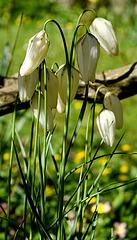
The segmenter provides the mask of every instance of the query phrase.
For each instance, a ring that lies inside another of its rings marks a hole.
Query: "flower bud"
[[[18,80],[19,96],[21,102],[29,101],[34,93],[37,83],[38,85],[39,79],[38,69],[35,69],[32,73],[26,76],[21,76],[19,72],[19,75]]]
[[[20,69],[20,75],[22,76],[26,76],[32,73],[41,63],[44,59],[48,50],[49,44],[48,36],[44,30],[41,31],[32,37],[29,41],[27,50],[25,59]]]
[[[96,38],[91,34],[89,33],[85,33],[78,41],[76,47],[76,52],[78,65],[80,72],[82,76],[83,81],[87,84],[89,81],[94,82],[95,82],[95,73],[98,61],[100,54],[100,45]]]
[[[123,124],[123,111],[122,106],[117,96],[116,96],[110,92],[109,92],[105,94],[104,101],[104,105],[106,109],[107,107],[107,109],[112,111],[114,113],[116,120],[116,129],[118,129],[122,128]]]
[[[101,111],[97,117],[97,126],[100,134],[103,140],[104,137],[104,142],[108,145],[112,146],[115,138],[115,117],[113,112],[109,110],[103,109],[105,110]]]
[[[118,55],[118,45],[116,36],[112,25],[111,22],[106,20],[107,19],[101,18],[95,18],[90,27],[90,31],[98,40],[100,44],[109,55],[114,56]]]
[[[32,98],[30,102],[31,107],[33,111],[35,117],[37,120],[38,114],[38,94],[36,91]],[[45,125],[45,114],[44,101],[44,97],[41,95],[40,113],[39,120],[40,124],[43,126],[44,129]],[[54,126],[53,122],[53,118],[54,118],[52,113],[52,109],[48,107],[47,110],[47,131],[51,131],[52,130]]]
[[[62,65],[59,69],[57,73],[58,85],[58,91],[61,99],[64,104],[66,104],[67,96],[67,86],[68,74],[68,70],[66,65]],[[79,74],[78,70],[77,70],[73,67],[71,67],[71,82],[70,99],[70,103],[72,102],[76,94],[79,82]]]
[[[47,106],[50,108],[56,108],[57,104],[58,91],[57,90],[57,77],[53,72],[48,69],[46,69],[46,76],[47,80],[46,78],[47,88]],[[44,96],[44,88],[45,90],[44,81],[44,69],[42,69],[41,72],[41,89]]]

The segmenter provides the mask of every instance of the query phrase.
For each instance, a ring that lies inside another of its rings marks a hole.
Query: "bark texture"
[[[136,94],[137,94],[137,62],[134,63],[124,67],[99,73],[96,73],[96,78],[95,83],[89,83],[89,87],[88,100],[89,102],[93,102],[94,100],[95,93],[98,87],[102,85],[104,85],[113,93],[121,99],[127,98]],[[18,74],[14,74],[16,75],[9,77],[11,78],[4,78],[0,77],[0,116],[4,115],[5,114],[13,112],[14,108],[15,101],[18,93]],[[75,98],[81,100],[83,100],[85,95],[85,91],[86,87],[84,83],[80,79],[79,84],[79,86]],[[101,88],[98,95],[97,100],[100,104],[101,103],[103,99],[106,92],[106,88]],[[23,103],[21,103],[18,98],[17,106],[17,110],[29,108],[29,102]]]

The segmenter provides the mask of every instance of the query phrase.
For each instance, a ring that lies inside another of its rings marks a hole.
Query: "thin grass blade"
[[[29,192],[28,187],[25,180],[22,170],[18,156],[14,141],[13,142],[15,152],[16,156],[16,157],[18,164],[21,176],[24,186],[28,200],[31,208],[34,214],[42,229],[45,234],[45,235],[48,239],[52,240],[52,239],[45,227],[42,221],[41,220],[41,219],[34,204]]]

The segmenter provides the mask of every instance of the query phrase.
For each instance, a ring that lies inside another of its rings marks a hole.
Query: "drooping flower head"
[[[97,126],[100,134],[103,140],[104,137],[104,142],[108,145],[112,146],[115,138],[115,122],[116,122],[114,113],[112,111],[105,109],[102,111],[101,111],[97,117]]]
[[[30,100],[33,95],[37,84],[38,84],[39,80],[38,68],[36,68],[32,73],[26,76],[21,76],[19,71],[18,83],[19,95],[19,97],[21,102],[25,102]]]
[[[123,124],[123,111],[122,106],[117,96],[116,97],[113,93],[109,92],[105,94],[104,101],[104,105],[106,109],[110,110],[114,113],[116,120],[116,129],[118,129],[122,128]]]
[[[100,44],[109,55],[114,56],[118,55],[118,44],[116,36],[112,25],[111,22],[103,18],[95,18],[90,27],[90,31],[98,40]]]
[[[50,108],[56,108],[57,104],[57,98],[58,94],[57,85],[57,77],[52,71],[47,68],[46,69],[46,75],[47,91],[47,106]],[[46,86],[44,86],[44,69],[42,69],[41,74],[41,90],[44,97],[44,90]]]
[[[26,76],[32,73],[42,62],[44,60],[48,50],[49,44],[48,36],[44,30],[41,31],[35,35],[29,40],[28,47],[26,53],[25,59],[20,69],[20,75],[22,76]]]
[[[57,72],[58,86],[58,90],[61,100],[64,104],[66,104],[67,96],[67,84],[68,74],[68,70],[66,65],[62,65]],[[77,70],[73,67],[71,67],[71,81],[70,98],[70,103],[72,102],[76,94],[78,86],[79,80],[79,71]]]
[[[95,73],[98,61],[100,54],[100,45],[96,38],[91,34],[89,33],[85,33],[78,41],[76,47],[76,52],[78,65],[80,72],[82,76],[82,80],[87,84],[89,81],[94,82],[95,82]]]

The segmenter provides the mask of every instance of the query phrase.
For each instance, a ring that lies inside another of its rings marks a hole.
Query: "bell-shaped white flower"
[[[116,122],[114,113],[112,111],[105,109],[102,111],[101,111],[97,117],[97,126],[100,134],[103,140],[104,137],[104,142],[108,145],[112,146],[115,138],[115,122]]]
[[[34,93],[37,83],[38,85],[39,79],[38,69],[36,68],[32,73],[26,76],[21,76],[19,71],[18,83],[19,95],[19,97],[21,102],[29,101]]]
[[[47,80],[46,78],[47,86],[47,106],[50,108],[56,108],[57,104],[58,91],[57,88],[57,77],[51,70],[47,69],[46,70],[46,76]],[[41,73],[41,89],[44,96],[44,91],[45,87],[44,82],[44,71],[42,68]]]
[[[30,102],[31,107],[33,111],[35,117],[37,120],[38,114],[38,94],[36,91],[32,98]],[[54,119],[55,113],[53,116],[52,109],[48,107],[47,110],[47,131],[51,131],[52,130],[54,126],[53,121],[53,117]],[[39,120],[40,123],[43,127],[44,129],[45,125],[45,114],[44,101],[44,97],[41,95],[40,113]]]
[[[64,104],[66,104],[67,96],[67,86],[68,74],[68,70],[66,65],[62,65],[57,72],[58,86],[58,91],[61,99]],[[71,82],[70,99],[70,103],[72,102],[76,94],[79,82],[79,74],[78,70],[77,70],[73,67],[71,67]]]
[[[89,33],[85,33],[78,41],[76,47],[76,52],[78,65],[80,72],[82,76],[82,80],[87,84],[89,81],[94,82],[95,82],[95,73],[98,61],[100,54],[100,45],[96,38],[91,34]]]
[[[109,55],[114,56],[118,55],[118,44],[116,36],[112,25],[111,22],[103,18],[95,18],[90,27],[90,31],[98,40],[100,44]]]
[[[122,128],[123,124],[123,111],[122,106],[118,97],[113,94],[114,93],[109,92],[105,94],[104,101],[104,105],[106,109],[107,107],[107,109],[112,111],[114,113],[116,120],[116,129],[118,129]]]
[[[32,73],[41,63],[45,58],[47,51],[48,51],[49,43],[48,37],[45,31],[43,30],[41,31],[35,35],[29,40],[28,47],[26,53],[25,59],[20,69],[20,75],[22,76],[26,76]]]

